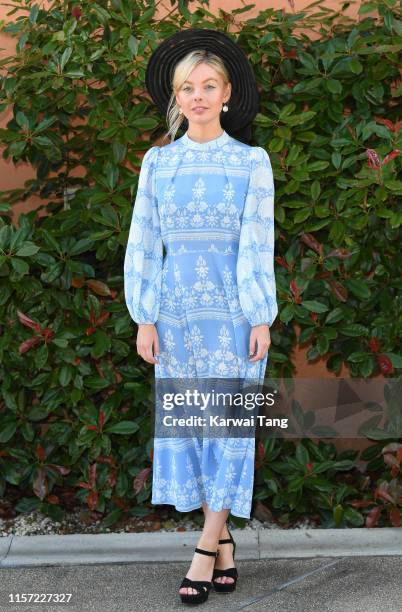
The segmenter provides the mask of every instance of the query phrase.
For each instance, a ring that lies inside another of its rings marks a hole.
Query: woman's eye
[[[191,88],[187,86],[188,87],[184,87],[183,90],[184,91],[189,91]],[[207,88],[210,88],[214,89],[215,87],[211,85],[208,85]]]

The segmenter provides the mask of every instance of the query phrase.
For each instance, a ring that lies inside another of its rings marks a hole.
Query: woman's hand
[[[154,324],[140,324],[138,327],[138,331],[136,343],[138,353],[146,362],[153,364],[158,364],[158,362],[153,355],[159,355],[159,340],[156,328]]]
[[[269,327],[266,323],[261,325],[258,325],[251,328],[250,338],[249,345],[249,355],[251,356],[256,352],[255,356],[249,358],[249,362],[255,362],[264,358],[271,344],[271,341]]]

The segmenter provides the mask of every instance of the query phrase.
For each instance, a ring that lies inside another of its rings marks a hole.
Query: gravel
[[[20,514],[12,518],[0,519],[0,536],[52,535],[75,534],[80,533],[87,534],[108,533],[151,532],[160,531],[164,532],[185,531],[198,531],[202,529],[200,521],[192,520],[188,516],[181,519],[169,518],[165,521],[155,513],[142,518],[136,517],[129,517],[108,527],[103,526],[101,519],[89,511],[78,509],[75,511],[66,513],[64,518],[59,523],[37,511]],[[248,530],[273,529],[282,529],[283,527],[274,522],[268,521],[262,522],[255,518],[247,519],[243,528]],[[292,525],[292,529],[302,529],[315,528],[317,525],[307,520],[302,520],[298,523]],[[229,528],[240,528],[229,520]]]

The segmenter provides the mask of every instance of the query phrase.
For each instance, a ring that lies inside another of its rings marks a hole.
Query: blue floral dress
[[[143,158],[124,262],[124,283],[126,304],[132,318],[137,324],[154,322],[159,336],[160,353],[155,370],[155,378],[213,377],[264,380],[268,356],[257,362],[249,362],[249,340],[251,327],[261,324],[272,325],[278,313],[274,267],[274,181],[269,156],[263,148],[242,143],[224,131],[218,138],[202,143],[193,140],[186,134],[164,147],[152,146]],[[228,508],[234,516],[250,518],[254,475],[255,437],[207,438],[154,438],[152,504],[173,504],[178,511],[187,512],[200,507],[205,501],[213,512]]]

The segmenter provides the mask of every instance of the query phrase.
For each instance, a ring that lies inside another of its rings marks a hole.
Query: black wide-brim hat
[[[249,141],[251,136],[251,123],[259,110],[260,100],[256,82],[252,67],[244,51],[225,34],[217,30],[205,29],[187,29],[178,32],[162,42],[152,54],[147,66],[145,77],[146,87],[155,104],[162,114],[166,115],[170,98],[172,93],[172,80],[175,67],[178,61],[193,50],[204,49],[214,53],[222,59],[228,71],[232,88],[230,99],[227,103],[229,108],[227,112],[222,111],[220,119],[223,129],[230,135],[237,139]],[[184,117],[182,124],[183,128],[187,130],[188,122]]]

